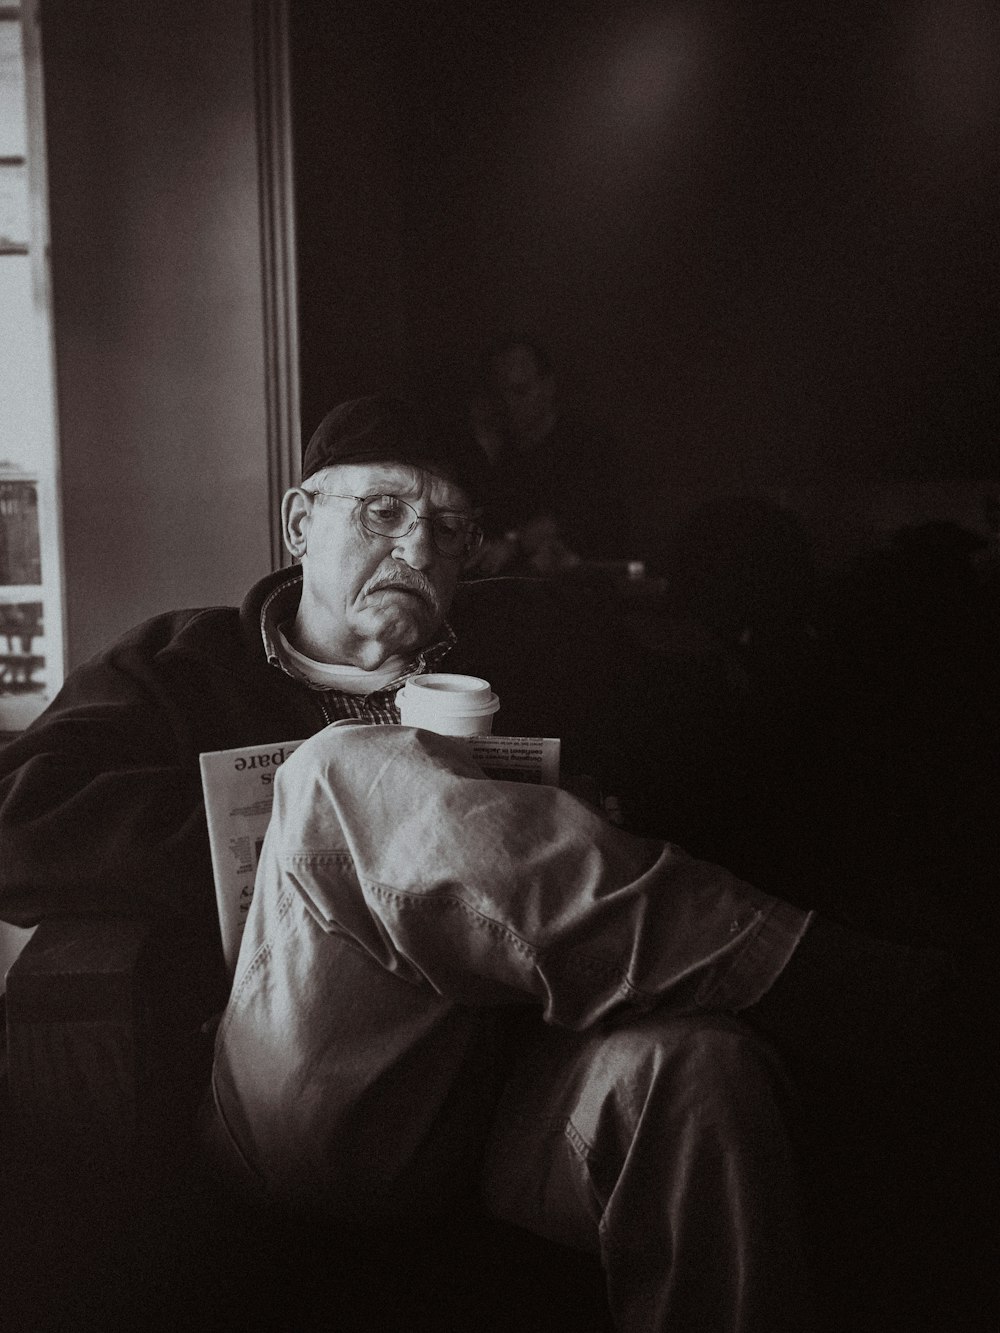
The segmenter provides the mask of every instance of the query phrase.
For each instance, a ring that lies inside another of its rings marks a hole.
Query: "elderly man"
[[[23,926],[55,913],[146,913],[186,936],[204,958],[205,1002],[220,1005],[226,995],[198,760],[200,752],[305,738],[338,718],[361,717],[377,723],[397,723],[396,690],[413,673],[439,669],[487,676],[505,701],[496,729],[512,735],[563,735],[568,772],[592,772],[606,753],[613,768],[618,728],[628,722],[627,687],[610,688],[617,674],[614,657],[586,623],[589,608],[577,600],[571,618],[545,589],[497,580],[460,584],[463,566],[478,541],[473,505],[482,496],[485,479],[479,457],[442,433],[429,433],[407,404],[383,395],[342,404],[319,426],[303,457],[304,484],[284,499],[289,546],[300,564],[268,575],[249,590],[242,606],[171,611],[149,620],[74,672],[46,714],[0,752],[0,916]]]
[[[800,1243],[795,1172],[786,1121],[789,1084],[768,1035],[796,1062],[803,1048],[827,1058],[802,1010],[833,993],[850,1028],[853,1000],[892,1029],[886,988],[867,980],[887,957],[658,839],[613,828],[596,808],[560,789],[488,780],[460,741],[397,725],[396,692],[409,677],[440,667],[487,677],[501,698],[498,731],[564,737],[568,773],[605,783],[634,702],[615,650],[536,582],[459,581],[477,542],[478,463],[398,400],[381,396],[342,404],[324,419],[305,451],[302,482],[283,497],[284,540],[298,564],[258,583],[240,608],[176,612],[151,620],[73,675],[44,718],[4,751],[0,815],[4,916],[25,924],[51,912],[137,912],[176,922],[205,956],[204,1009],[225,1001],[198,767],[200,751],[308,737],[276,776],[275,804],[231,995],[220,1023],[203,1136],[210,1157],[240,1187],[356,1225],[429,1217],[477,1193],[498,1216],[601,1257],[612,1311],[620,1329],[802,1330],[810,1327],[809,1287]],[[891,953],[892,986],[907,1003],[921,986],[922,969]]]

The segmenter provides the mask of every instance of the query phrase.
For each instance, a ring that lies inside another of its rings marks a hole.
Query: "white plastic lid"
[[[469,715],[493,714],[499,707],[499,698],[491,690],[489,682],[479,677],[450,673],[431,673],[410,678],[397,696],[397,703],[405,702],[422,710],[432,710],[442,715],[464,714]]]

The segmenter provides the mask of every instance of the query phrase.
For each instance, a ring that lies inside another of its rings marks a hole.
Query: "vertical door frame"
[[[272,567],[276,569],[291,562],[281,535],[280,500],[286,489],[300,480],[301,444],[293,158],[291,107],[288,0],[253,0],[258,171],[259,186],[267,432],[268,494]]]

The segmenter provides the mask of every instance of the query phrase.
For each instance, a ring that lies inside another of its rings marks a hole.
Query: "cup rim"
[[[491,694],[489,682],[483,678],[459,673],[427,673],[409,678],[402,689],[417,694],[425,692],[439,699],[445,697],[475,699]],[[462,682],[461,685],[452,685],[446,682]]]
[[[454,696],[441,696],[452,705],[439,706],[428,701],[418,701],[410,699],[406,701],[406,713],[413,716],[450,718],[482,716],[498,712],[500,705],[498,696],[491,692],[487,697],[460,701]]]

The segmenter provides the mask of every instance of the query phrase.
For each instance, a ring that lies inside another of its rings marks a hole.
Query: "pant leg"
[[[466,1095],[482,1084],[472,1065],[486,1014],[520,1004],[552,1025],[594,1032],[595,1037],[552,1034],[552,1047],[583,1052],[563,1099],[577,1086],[601,1133],[618,1122],[600,1108],[624,1096],[618,1148],[605,1154],[611,1176],[597,1175],[601,1243],[618,1306],[680,1307],[712,1263],[720,1308],[746,1301],[769,1270],[757,1257],[787,1216],[783,1126],[762,1090],[766,1062],[741,1027],[724,1018],[683,1020],[722,1039],[644,1041],[633,1055],[631,1032],[666,1032],[664,1014],[746,1007],[770,986],[795,948],[809,916],[670,846],[629,837],[559,790],[486,780],[460,742],[403,727],[331,729],[305,742],[277,772],[274,806],[231,998],[217,1036],[213,1077],[218,1105],[238,1147],[272,1190],[298,1198],[320,1192],[359,1214],[431,1193],[410,1186],[455,1173],[453,1125],[469,1122]],[[764,1222],[759,1234],[747,1222],[757,1186]],[[737,1312],[735,1321],[700,1327],[745,1330],[752,1326]],[[649,1163],[636,1177],[623,1174],[624,1158]],[[622,1328],[658,1328],[649,1312]],[[690,1257],[703,1235],[710,1247],[696,1265]],[[769,1180],[759,1161],[779,1163]]]
[[[259,865],[256,888],[279,885],[306,902],[324,929],[339,934],[397,978],[467,1006],[538,1002],[546,1022],[583,1030],[624,1008],[638,1012],[668,1004],[676,1011],[699,1008],[734,1012],[754,1003],[774,984],[808,926],[810,914],[742,882],[723,868],[696,860],[670,844],[631,836],[567,793],[553,787],[487,780],[463,742],[406,727],[358,727],[323,731],[304,743],[276,772],[273,814]],[[242,969],[257,945],[256,907],[251,907],[238,968]]]
[[[719,1015],[669,1018],[655,1012],[615,1027],[584,1034],[540,1031],[507,1084],[487,1148],[482,1189],[485,1205],[497,1216],[558,1242],[599,1254],[605,1269],[610,1307],[621,1333],[804,1333],[814,1327],[800,1225],[796,1168],[784,1117],[784,1075],[770,1049],[734,1019]]]

